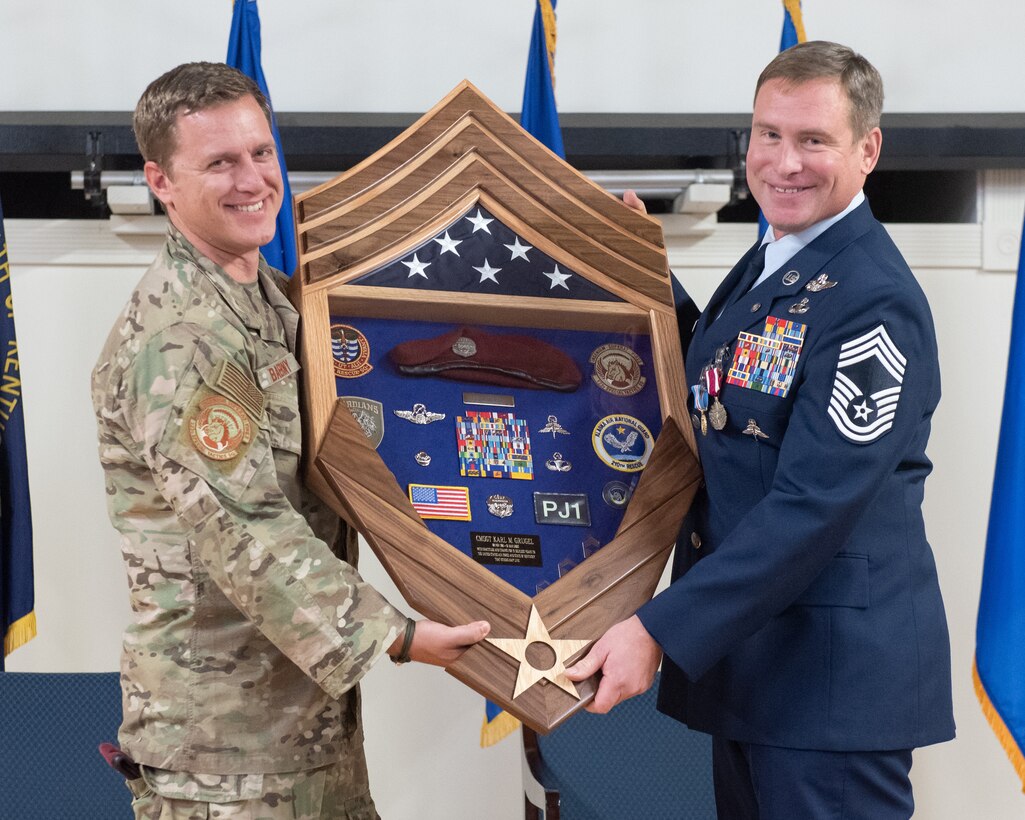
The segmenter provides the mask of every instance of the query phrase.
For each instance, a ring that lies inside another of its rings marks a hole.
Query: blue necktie
[[[721,309],[716,316],[716,320],[750,290],[764,269],[765,256],[768,243],[763,243],[756,251],[749,260],[746,267],[733,290],[727,297]]]

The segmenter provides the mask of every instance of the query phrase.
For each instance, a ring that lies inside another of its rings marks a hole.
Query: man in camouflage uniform
[[[337,517],[303,490],[298,480],[301,440],[295,348],[298,315],[281,291],[283,278],[263,261],[258,248],[273,236],[283,188],[265,98],[246,76],[222,64],[194,63],[180,66],[154,81],[139,100],[134,121],[148,183],[170,216],[167,244],[137,287],[107,341],[93,374],[92,391],[112,522],[121,534],[135,619],[125,633],[122,664],[124,718],[120,744],[142,767],[142,777],[129,782],[137,818],[375,818],[363,753],[357,682],[384,652],[445,666],[488,632],[484,621],[455,628],[421,620],[416,629],[356,573],[354,543]]]

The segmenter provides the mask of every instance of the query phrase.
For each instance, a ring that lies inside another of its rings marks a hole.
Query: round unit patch
[[[641,373],[642,361],[635,351],[621,344],[609,343],[600,346],[592,352],[589,361],[595,368],[591,379],[603,390],[617,396],[631,396],[641,391],[647,381]]]
[[[334,370],[336,376],[342,378],[356,378],[364,375],[372,370],[373,366],[369,363],[370,349],[367,339],[360,331],[351,326],[343,324],[333,324],[331,328],[331,342]]]
[[[653,446],[652,434],[645,424],[638,419],[627,415],[615,414],[601,418],[592,431],[592,445],[599,458],[610,467],[621,472],[638,472],[644,469]]]
[[[626,507],[632,494],[632,488],[624,482],[616,480],[607,483],[603,489],[602,496],[605,503],[612,507],[621,509]]]
[[[191,438],[197,450],[205,457],[220,461],[230,460],[239,454],[241,445],[248,444],[251,438],[251,426],[245,411],[240,405],[220,395],[215,395],[201,401],[199,409],[193,417],[189,419],[188,425]]]

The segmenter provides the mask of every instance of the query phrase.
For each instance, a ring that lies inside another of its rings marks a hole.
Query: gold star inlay
[[[486,638],[490,643],[520,662],[513,699],[542,679],[548,680],[579,699],[579,694],[573,682],[565,676],[566,659],[589,644],[591,640],[552,639],[535,606],[532,606],[524,639],[502,638]],[[543,670],[535,668],[526,657],[527,648],[533,643],[541,643],[549,647],[554,653],[555,660],[551,667]]]

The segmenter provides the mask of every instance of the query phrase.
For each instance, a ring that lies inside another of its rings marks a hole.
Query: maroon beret
[[[403,374],[418,376],[433,376],[494,385],[573,392],[581,385],[582,377],[579,369],[569,356],[554,346],[534,337],[523,335],[488,333],[478,328],[465,326],[434,338],[409,341],[396,346],[387,355]]]

